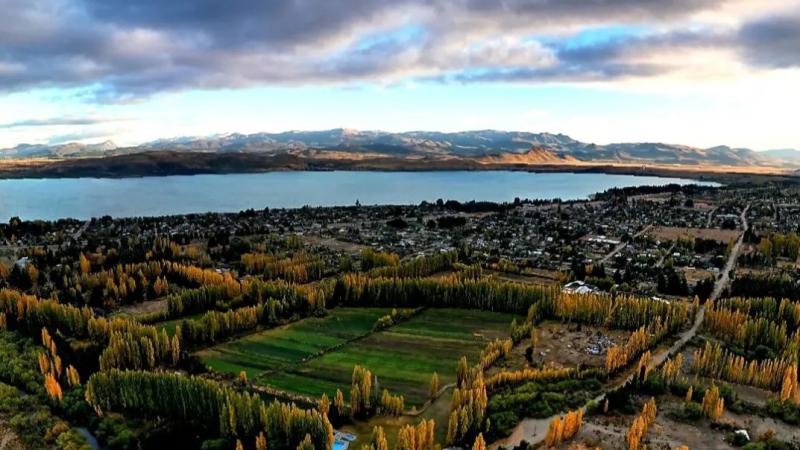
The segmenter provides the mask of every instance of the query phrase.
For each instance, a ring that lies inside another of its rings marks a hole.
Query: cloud
[[[90,131],[76,132],[57,135],[49,136],[47,138],[47,145],[56,145],[69,143],[91,139],[95,140],[100,139],[109,139],[110,135],[109,131],[101,131]]]
[[[756,65],[772,68],[779,68],[800,67],[800,7],[792,11],[760,18],[745,25],[740,31],[740,41],[743,47],[743,52],[747,60]]]
[[[37,119],[30,119],[0,124],[0,129],[20,128],[41,127],[68,126],[80,126],[95,125],[119,122],[124,119],[110,119],[90,117],[61,117],[57,118]]]
[[[82,87],[94,101],[128,101],[167,91],[283,85],[375,83],[389,84],[410,80],[431,80],[441,82],[481,82],[602,81],[669,74],[682,63],[657,56],[682,49],[723,46],[741,49],[745,62],[761,69],[797,65],[797,22],[780,16],[746,23],[738,30],[721,30],[691,21],[702,12],[715,11],[725,0],[463,0],[278,0],[258,2],[247,0],[36,0],[0,0],[5,20],[0,35],[0,91],[19,91],[43,87]],[[617,27],[623,31],[611,39],[590,40],[576,44],[570,40],[582,31]]]

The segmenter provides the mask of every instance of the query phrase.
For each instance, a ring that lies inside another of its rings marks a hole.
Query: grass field
[[[354,365],[361,365],[370,369],[379,379],[380,389],[389,388],[392,392],[404,394],[407,407],[423,404],[427,397],[430,378],[433,372],[438,372],[442,386],[455,381],[455,374],[459,358],[465,356],[474,363],[488,341],[498,337],[507,337],[512,315],[497,313],[456,309],[430,309],[409,320],[387,330],[373,334],[320,357],[289,367],[284,371],[257,377],[256,381],[279,389],[317,397],[326,392],[331,397],[339,387],[347,395]]]
[[[201,317],[206,313],[198,313],[191,315],[172,320],[161,322],[155,323],[153,324],[160,333],[162,329],[166,330],[169,335],[171,336],[175,334],[176,327],[184,320],[189,320],[196,319]]]
[[[351,339],[369,333],[378,318],[389,313],[391,309],[381,308],[337,308],[330,311],[329,315],[323,318],[311,318],[254,334],[201,351],[198,355],[204,363],[218,371],[237,374],[241,371],[245,371],[251,379],[266,371],[278,370],[300,362],[309,356],[338,345]]]

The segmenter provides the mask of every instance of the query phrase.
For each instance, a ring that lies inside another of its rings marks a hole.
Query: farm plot
[[[244,370],[251,379],[266,371],[276,370],[299,362],[308,357],[346,342],[351,339],[369,333],[378,318],[389,313],[392,309],[384,308],[335,308],[324,318],[311,318],[254,334],[201,351],[198,355],[204,363],[219,371],[237,374]]]
[[[434,371],[439,374],[442,386],[454,382],[459,358],[466,356],[473,364],[488,341],[501,337],[507,337],[510,323],[514,316],[509,314],[457,309],[429,309],[417,316],[385,331],[374,333],[365,338],[346,345],[341,348],[278,373],[273,373],[257,378],[258,382],[283,390],[318,397],[324,392],[332,397],[337,389],[348,392],[354,365],[361,365],[368,368],[379,378],[379,389],[388,388],[393,392],[404,395],[407,407],[422,405],[427,399],[430,379]]]

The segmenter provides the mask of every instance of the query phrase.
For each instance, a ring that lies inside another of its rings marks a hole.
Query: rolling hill
[[[72,143],[52,146],[23,144],[12,148],[0,150],[0,161],[10,162],[28,159],[56,162],[59,168],[48,168],[47,172],[61,173],[66,170],[77,170],[83,174],[93,174],[92,167],[103,168],[101,172],[125,172],[125,164],[138,165],[136,173],[157,174],[205,171],[210,172],[252,170],[294,170],[302,168],[366,167],[411,170],[421,167],[458,168],[485,168],[489,166],[573,166],[581,164],[643,166],[653,165],[690,168],[737,168],[762,172],[775,168],[784,172],[788,169],[800,169],[800,152],[792,150],[758,152],[748,149],[723,146],[704,148],[662,143],[617,143],[602,145],[582,142],[562,134],[483,130],[456,132],[415,131],[398,133],[344,129],[317,131],[292,131],[277,133],[227,134],[204,137],[183,137],[158,140],[131,147],[119,147],[109,141],[91,145]]]

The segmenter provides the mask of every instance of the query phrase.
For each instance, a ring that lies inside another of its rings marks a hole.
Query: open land
[[[324,392],[333,397],[336,389],[349,382],[354,364],[370,368],[380,381],[381,386],[404,395],[407,404],[420,406],[427,398],[429,382],[434,371],[439,374],[442,385],[452,383],[459,358],[464,355],[473,363],[488,341],[507,336],[508,328],[513,316],[506,314],[447,309],[431,309],[423,312],[417,316],[386,331],[381,331],[278,373],[271,373],[258,377],[257,381],[282,390],[318,397]]]

